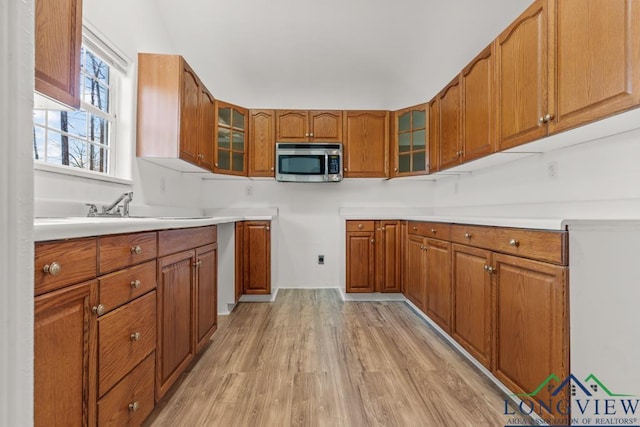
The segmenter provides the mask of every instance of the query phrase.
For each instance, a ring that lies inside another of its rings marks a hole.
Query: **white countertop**
[[[258,216],[229,216],[207,217],[160,217],[140,218],[132,217],[128,218],[110,217],[68,217],[34,218],[34,241],[43,241],[103,235],[143,231],[196,227],[237,222],[248,220],[272,220],[274,216],[268,215]]]

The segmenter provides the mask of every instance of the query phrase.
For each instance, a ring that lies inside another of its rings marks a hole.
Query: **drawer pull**
[[[358,229],[362,229],[363,228],[363,224],[358,224]]]
[[[138,245],[135,246],[131,248],[131,253],[136,255],[140,255],[142,252],[142,248]]]
[[[416,226],[414,226],[412,227],[413,231],[417,231],[418,229],[418,227]]]
[[[484,265],[484,270],[490,274],[494,274],[496,273],[496,269],[488,265]]]
[[[373,244],[375,241],[375,239],[371,239],[370,242]]]
[[[131,403],[128,406],[129,411],[132,412],[136,412],[139,408],[139,403],[136,401]]]
[[[432,232],[430,233],[436,234],[437,232],[437,230],[432,228],[430,231]]]
[[[93,306],[92,308],[92,312],[97,315],[100,316],[104,314],[106,309],[104,305],[102,304],[97,305],[99,306]]]
[[[472,238],[472,234],[468,233],[465,233],[464,236],[465,239],[470,240]]]
[[[43,268],[43,272],[50,275],[55,276],[59,274],[61,270],[61,268],[60,264],[56,262],[52,262],[51,264],[45,264]]]
[[[130,335],[131,342],[132,341],[136,342],[140,340],[141,336],[140,332],[136,332]]]
[[[141,284],[140,280],[135,280],[130,283],[130,286],[135,289],[139,289]]]
[[[520,243],[519,241],[515,239],[511,239],[509,242],[509,245],[515,247],[519,247]]]
[[[192,265],[194,266],[192,267],[201,267],[199,266],[203,263],[201,262],[203,261],[199,260],[195,262],[194,261]]]
[[[270,231],[270,226],[266,226],[265,230],[266,228],[266,231]]]

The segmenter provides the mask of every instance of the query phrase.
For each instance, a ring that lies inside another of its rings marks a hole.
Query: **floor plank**
[[[403,302],[342,302],[336,290],[281,290],[275,303],[240,303],[231,315],[220,317],[219,326],[210,345],[192,369],[183,375],[178,385],[157,407],[144,426],[355,426],[496,426],[505,424],[504,395]]]

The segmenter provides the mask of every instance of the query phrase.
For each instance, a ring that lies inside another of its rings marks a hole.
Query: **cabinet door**
[[[439,100],[440,116],[438,145],[439,155],[439,169],[442,170],[459,164],[461,160],[461,93],[460,78],[456,77],[438,96]]]
[[[90,311],[96,300],[96,281],[91,281],[45,294],[35,298],[34,365],[34,392],[35,426],[80,426],[95,425],[96,391],[96,349],[97,343],[96,318]]]
[[[451,288],[451,243],[439,240],[427,239],[426,242],[427,264],[426,295],[426,314],[448,333],[450,332],[451,318],[452,295]]]
[[[549,90],[551,111],[555,118],[548,124],[551,133],[560,131],[602,118],[637,105],[640,100],[640,3],[636,0],[554,0],[549,3],[556,11],[550,11],[550,42],[554,48],[549,49],[550,70],[555,70],[556,79],[549,82],[556,85]]]
[[[216,128],[215,132],[216,136],[216,144],[214,152],[214,172],[232,175],[247,176],[247,146],[246,141],[248,118],[248,110],[239,106],[216,100],[215,102]]]
[[[495,117],[494,113],[495,103],[494,66],[494,44],[492,43],[479,54],[461,73],[462,97],[462,158],[464,162],[472,160],[495,152]]]
[[[158,318],[156,361],[156,401],[163,397],[194,357],[195,349],[193,337],[194,333],[193,302],[195,295],[195,279],[194,274],[195,252],[191,250],[158,259],[158,286],[157,290],[158,306],[157,314]]]
[[[342,111],[309,111],[309,135],[311,140],[322,142],[342,142],[343,122],[343,116]]]
[[[440,121],[440,104],[437,96],[429,102],[429,143],[428,141],[429,148],[428,169],[429,173],[433,173],[440,170],[439,157],[439,143]]]
[[[191,68],[183,61],[181,105],[180,114],[180,158],[194,164],[199,164],[199,137],[198,139],[200,104],[200,87],[198,78]]]
[[[344,167],[345,177],[378,177],[383,178],[388,176],[389,144],[389,113],[385,111],[346,111],[344,122],[344,148],[345,152]]]
[[[401,264],[401,236],[400,221],[377,221],[377,227],[376,240],[378,243],[375,248],[375,254],[376,258],[375,265],[378,267],[376,272],[377,280],[376,292],[401,292],[400,280]]]
[[[250,110],[249,113],[249,176],[256,177],[273,177],[275,173],[275,123],[274,110]]]
[[[546,127],[539,119],[547,114],[547,81],[548,77],[547,56],[547,0],[537,0],[498,37],[496,44],[496,78],[498,94],[497,116],[498,120],[498,150],[504,150],[543,137],[546,133]]]
[[[428,104],[422,104],[394,112],[391,125],[393,138],[393,146],[391,151],[392,161],[392,176],[404,176],[419,175],[428,173],[429,152],[428,141],[429,126],[428,115]]]
[[[196,334],[196,352],[200,351],[207,343],[212,334],[215,332],[217,324],[217,243],[196,249],[197,277],[197,293]]]
[[[277,142],[290,142],[309,141],[309,116],[308,111],[286,110],[278,110],[276,113]]]
[[[270,230],[270,221],[248,221],[244,223],[243,240],[244,269],[243,294],[270,294],[271,267],[270,254],[271,249]]]
[[[80,105],[80,79],[82,31],[82,0],[60,0],[56,1],[42,0],[36,0],[35,7],[35,89],[42,94],[77,109]]]
[[[352,232],[347,232],[346,253],[346,293],[365,292],[375,292],[375,231],[354,231]]]
[[[455,244],[452,247],[452,273],[453,307],[452,336],[459,343],[474,357],[487,368],[491,370],[492,320],[492,304],[491,277],[484,267],[491,265],[491,251]]]
[[[494,375],[516,393],[533,393],[550,375],[555,374],[561,382],[569,375],[568,343],[567,288],[567,268],[502,254],[494,254],[496,297],[495,338],[495,366]],[[559,382],[555,382],[554,387],[544,387],[535,394],[535,400],[548,402],[555,387],[560,386]],[[554,400],[567,399],[569,394],[564,392],[563,396],[556,396]]]
[[[408,235],[406,257],[406,277],[405,288],[407,298],[417,306],[420,310],[425,311],[426,287],[426,261],[425,240],[422,236]]]
[[[208,170],[213,171],[214,167],[215,124],[215,104],[213,96],[209,93],[207,89],[201,86],[199,125],[199,150],[198,148],[199,165]]]

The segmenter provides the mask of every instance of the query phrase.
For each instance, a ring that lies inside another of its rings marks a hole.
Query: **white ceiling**
[[[157,0],[160,13],[178,52],[184,56],[217,98],[253,108],[374,108],[393,109],[427,101],[448,82],[519,14],[530,4],[531,0],[229,0]]]

